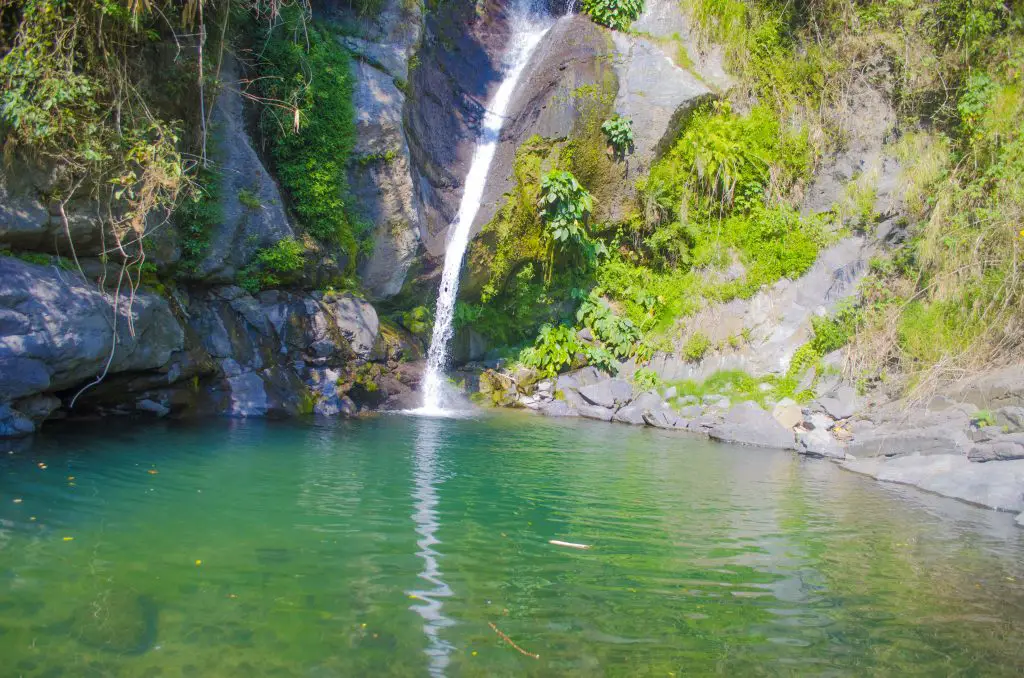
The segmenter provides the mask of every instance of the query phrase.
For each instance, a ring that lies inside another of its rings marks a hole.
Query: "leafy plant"
[[[712,345],[710,338],[702,332],[698,331],[690,335],[682,348],[682,355],[687,361],[694,362],[700,361],[710,349]]]
[[[540,205],[545,223],[554,241],[564,244],[570,241],[583,242],[588,239],[585,227],[587,217],[593,210],[593,198],[579,183],[570,172],[559,170],[552,170],[541,179],[541,193]]]
[[[258,250],[251,264],[239,273],[239,285],[251,293],[295,282],[303,269],[305,246],[294,238],[286,238],[279,241],[272,247]]]
[[[556,326],[543,325],[533,346],[523,350],[520,354],[520,360],[524,364],[537,370],[544,376],[553,377],[565,368],[572,364],[576,354],[582,351],[583,347],[573,328],[563,325]]]
[[[627,30],[632,22],[637,19],[643,10],[643,0],[584,0],[583,9],[596,23],[617,30]]]
[[[614,150],[616,156],[623,157],[632,148],[634,137],[631,120],[617,115],[601,124],[601,129],[610,145]]]
[[[648,368],[640,368],[634,374],[632,380],[638,391],[657,391],[664,383],[660,377],[655,371]]]

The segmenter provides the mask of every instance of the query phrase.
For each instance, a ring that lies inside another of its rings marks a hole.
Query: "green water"
[[[1024,536],[1011,517],[873,481],[790,454],[717,445],[672,434],[611,424],[510,415],[459,421],[398,417],[300,424],[219,421],[196,426],[118,428],[118,423],[52,434],[0,460],[0,676],[392,676],[1017,675],[1024,669]],[[590,544],[588,551],[550,545],[550,539]],[[518,652],[492,629],[491,623],[528,654]]]

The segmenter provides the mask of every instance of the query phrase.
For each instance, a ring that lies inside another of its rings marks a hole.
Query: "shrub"
[[[583,243],[587,238],[585,227],[586,219],[593,209],[593,198],[579,183],[571,173],[563,170],[551,170],[542,179],[540,205],[545,223],[554,241],[563,244],[572,240]]]
[[[537,370],[544,376],[552,377],[571,365],[576,354],[582,350],[582,346],[573,328],[563,325],[556,326],[543,325],[533,347],[522,350],[519,358],[524,364]]]
[[[663,385],[663,381],[657,373],[648,368],[640,368],[634,374],[632,380],[638,391],[653,391],[658,389]]]
[[[712,343],[709,337],[703,333],[698,331],[690,335],[682,348],[682,355],[688,361],[693,362],[697,362],[701,360],[711,348]]]
[[[617,30],[627,30],[633,21],[637,19],[643,10],[643,0],[583,0],[584,11],[598,24]]]
[[[295,282],[303,269],[305,246],[293,238],[286,238],[279,241],[272,247],[258,250],[252,263],[239,273],[239,285],[251,293]]]
[[[631,120],[617,116],[602,123],[601,128],[609,144],[614,150],[615,154],[620,157],[624,156],[632,147],[634,138]]]
[[[312,235],[322,242],[340,244],[350,255],[350,265],[354,267],[357,249],[354,233],[347,213],[348,190],[346,167],[355,143],[354,107],[351,100],[354,81],[347,52],[329,32],[315,25],[302,25],[303,18],[296,10],[281,11],[282,19],[268,36],[258,66],[261,77],[257,80],[263,97],[286,104],[289,110],[284,111],[279,107],[265,107],[261,127],[269,143],[276,175],[285,189],[298,220]]]

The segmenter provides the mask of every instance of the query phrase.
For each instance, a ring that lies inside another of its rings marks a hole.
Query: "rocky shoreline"
[[[931,398],[927,403],[912,406],[904,400],[880,401],[858,396],[853,386],[837,381],[804,406],[786,398],[766,408],[753,401],[733,403],[723,395],[677,398],[675,387],[641,391],[627,379],[615,378],[590,367],[549,379],[539,379],[525,371],[510,374],[488,371],[481,374],[480,392],[498,406],[523,408],[551,417],[577,417],[677,431],[729,443],[790,450],[804,456],[831,460],[844,468],[882,481],[904,484],[994,510],[1017,513],[1017,523],[1024,527],[1024,367],[1015,366],[981,375]]]

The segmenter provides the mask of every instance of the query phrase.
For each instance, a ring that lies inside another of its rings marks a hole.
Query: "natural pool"
[[[0,461],[0,676],[457,676],[1018,675],[1024,668],[1024,534],[1011,517],[868,479],[787,453],[723,446],[670,433],[580,420],[559,421],[511,414],[467,420],[440,420],[399,416],[306,423],[226,421],[119,429],[117,423],[53,433]],[[590,544],[589,551],[550,545],[551,539]]]

